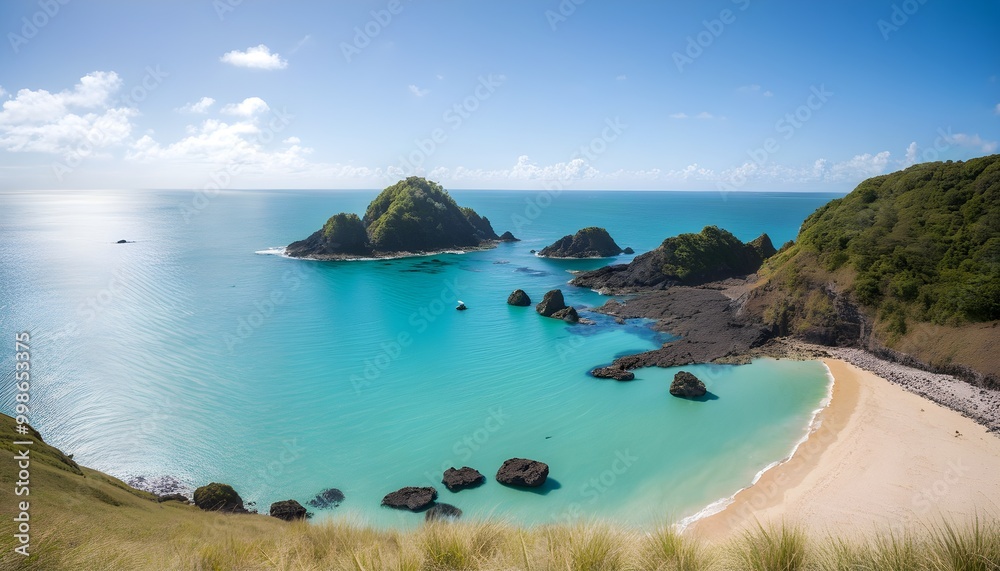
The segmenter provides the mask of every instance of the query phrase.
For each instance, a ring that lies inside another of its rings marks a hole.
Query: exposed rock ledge
[[[612,366],[628,370],[650,366],[668,367],[711,362],[728,359],[732,362],[748,362],[747,351],[764,343],[771,337],[770,331],[762,324],[741,315],[739,311],[739,301],[732,299],[749,283],[748,279],[720,282],[694,287],[676,286],[664,291],[648,292],[622,302],[610,300],[595,311],[624,319],[647,318],[657,320],[654,329],[682,337],[666,343],[659,349],[617,358]]]

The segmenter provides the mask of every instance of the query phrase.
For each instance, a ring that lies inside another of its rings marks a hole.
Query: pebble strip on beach
[[[873,373],[907,390],[955,411],[987,427],[990,432],[1000,433],[1000,392],[983,388],[973,385],[949,375],[932,373],[888,361],[877,357],[861,349],[824,347],[823,349],[833,357],[846,361],[862,369]]]

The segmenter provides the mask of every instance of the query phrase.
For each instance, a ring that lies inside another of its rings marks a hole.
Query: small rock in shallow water
[[[595,368],[591,373],[595,378],[609,379],[613,379],[617,381],[629,381],[634,380],[635,376],[633,372],[615,366]]]
[[[553,317],[556,312],[567,308],[564,299],[562,291],[557,289],[548,291],[543,297],[543,299],[536,307],[536,311],[543,316],[548,317]]]
[[[333,488],[325,490],[308,502],[309,505],[319,509],[337,508],[345,498],[344,494],[339,489]]]
[[[675,376],[669,390],[671,395],[684,398],[695,398],[703,396],[708,392],[703,382],[691,373],[684,371],[680,371]]]
[[[452,521],[460,518],[462,514],[462,510],[452,505],[444,503],[439,503],[434,505],[425,512],[425,521]]]
[[[507,301],[508,304],[514,306],[530,306],[531,302],[530,297],[521,289],[517,289],[510,294]]]
[[[521,458],[513,458],[504,462],[495,477],[499,483],[511,486],[532,487],[540,487],[546,482],[549,472],[549,466],[542,462]]]
[[[269,514],[273,517],[287,521],[291,521],[305,519],[306,515],[306,511],[304,507],[295,500],[286,500],[272,503],[269,510]]]
[[[438,495],[435,489],[431,487],[405,487],[386,495],[381,502],[382,506],[390,507],[396,509],[406,509],[412,511],[419,511],[431,506]]]
[[[475,469],[466,466],[459,469],[452,467],[444,472],[442,481],[449,491],[455,492],[480,486],[485,482],[485,476]]]

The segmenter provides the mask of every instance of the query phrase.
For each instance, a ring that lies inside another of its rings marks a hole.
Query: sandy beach
[[[832,402],[818,417],[819,425],[790,460],[764,473],[756,484],[739,493],[724,511],[692,524],[686,532],[710,540],[721,539],[757,522],[800,524],[813,533],[836,533],[845,536],[918,527],[947,518],[963,522],[977,515],[1000,518],[1000,438],[972,420],[917,395],[840,359],[823,359],[835,378]]]

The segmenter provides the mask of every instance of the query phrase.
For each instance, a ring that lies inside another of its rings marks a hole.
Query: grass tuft
[[[620,571],[626,569],[625,562],[625,551],[624,547],[629,538],[620,530],[615,531],[603,525],[573,527],[568,529],[569,567],[572,571]]]
[[[931,569],[953,571],[1000,571],[1000,526],[995,522],[983,523],[977,515],[971,523],[961,528],[947,520],[931,528],[930,546],[927,552],[931,560]]]
[[[807,536],[800,528],[783,525],[779,527],[765,527],[758,524],[757,528],[744,532],[743,536],[734,541],[731,557],[736,568],[747,571],[797,571],[805,569]]]
[[[656,571],[698,571],[711,568],[711,559],[700,543],[693,539],[682,536],[673,526],[665,525],[646,535],[640,543],[637,559],[637,565],[641,570]]]

